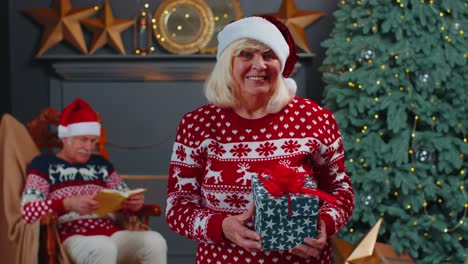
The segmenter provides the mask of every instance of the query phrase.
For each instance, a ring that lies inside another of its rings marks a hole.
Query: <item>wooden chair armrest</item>
[[[57,214],[53,213],[49,213],[44,215],[40,218],[40,223],[41,225],[45,225],[56,224],[58,222],[58,218]]]
[[[133,213],[135,214],[135,215],[144,217],[155,216],[160,216],[162,212],[161,207],[159,204],[144,204],[142,208],[138,211]]]
[[[40,225],[42,225],[46,227],[45,233],[45,237],[44,239],[47,253],[47,257],[48,263],[56,264],[56,260],[57,242],[56,242],[54,226],[58,223],[58,218],[57,214],[53,213],[49,213],[44,215],[40,218]]]

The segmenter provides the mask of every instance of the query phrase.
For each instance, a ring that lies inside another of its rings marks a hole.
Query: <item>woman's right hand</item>
[[[79,214],[80,215],[84,215],[89,214],[93,211],[99,207],[99,202],[95,200],[93,200],[92,196],[86,196],[82,195],[84,196],[76,196],[68,197],[63,200],[63,203],[65,210],[69,211],[73,211]]]
[[[231,241],[241,247],[247,250],[248,252],[261,250],[262,247],[260,235],[254,231],[244,226],[244,222],[252,218],[255,208],[253,203],[247,212],[242,214],[226,217],[222,223],[222,227],[224,236]]]

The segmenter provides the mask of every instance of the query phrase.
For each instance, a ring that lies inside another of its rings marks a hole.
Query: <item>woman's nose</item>
[[[255,55],[252,60],[252,64],[253,68],[258,69],[265,69],[266,67],[265,61],[262,56],[258,55]]]

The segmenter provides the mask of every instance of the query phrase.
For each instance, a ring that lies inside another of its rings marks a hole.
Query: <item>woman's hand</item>
[[[254,231],[244,226],[244,222],[252,218],[255,208],[253,204],[252,204],[248,211],[242,214],[231,216],[225,218],[222,224],[223,233],[225,237],[249,252],[254,251],[260,250],[262,247],[260,235]]]
[[[63,200],[63,203],[65,210],[75,212],[81,215],[91,214],[92,212],[93,211],[99,207],[99,202],[95,200],[92,199],[92,196],[87,196],[83,195],[81,196],[76,196],[68,197]]]
[[[137,195],[133,195],[126,199],[123,203],[123,209],[129,210],[133,212],[135,212],[139,210],[143,207],[144,201],[144,194],[135,194]]]
[[[305,258],[316,257],[314,258],[319,258],[321,252],[326,245],[327,241],[326,226],[324,221],[320,219],[320,221],[317,238],[316,239],[312,238],[305,238],[304,241],[307,245],[301,244],[299,245],[295,248],[289,250],[289,253]]]

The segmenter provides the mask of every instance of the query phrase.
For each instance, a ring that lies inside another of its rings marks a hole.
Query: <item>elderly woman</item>
[[[345,158],[339,130],[332,113],[311,100],[295,97],[296,83],[289,76],[297,60],[297,54],[293,40],[285,25],[273,17],[246,17],[228,25],[218,34],[217,62],[206,84],[205,94],[210,103],[184,115],[177,132],[170,165],[166,217],[170,228],[181,235],[199,242],[196,259],[197,263],[232,263],[238,261],[245,263],[332,263],[331,247],[328,238],[345,225],[351,216],[354,207],[352,186],[344,165]],[[335,197],[339,202],[335,204],[324,203],[319,207],[317,236],[306,238],[295,247],[283,250],[265,251],[260,236],[253,227],[252,175],[278,164],[306,173],[317,188]]]

